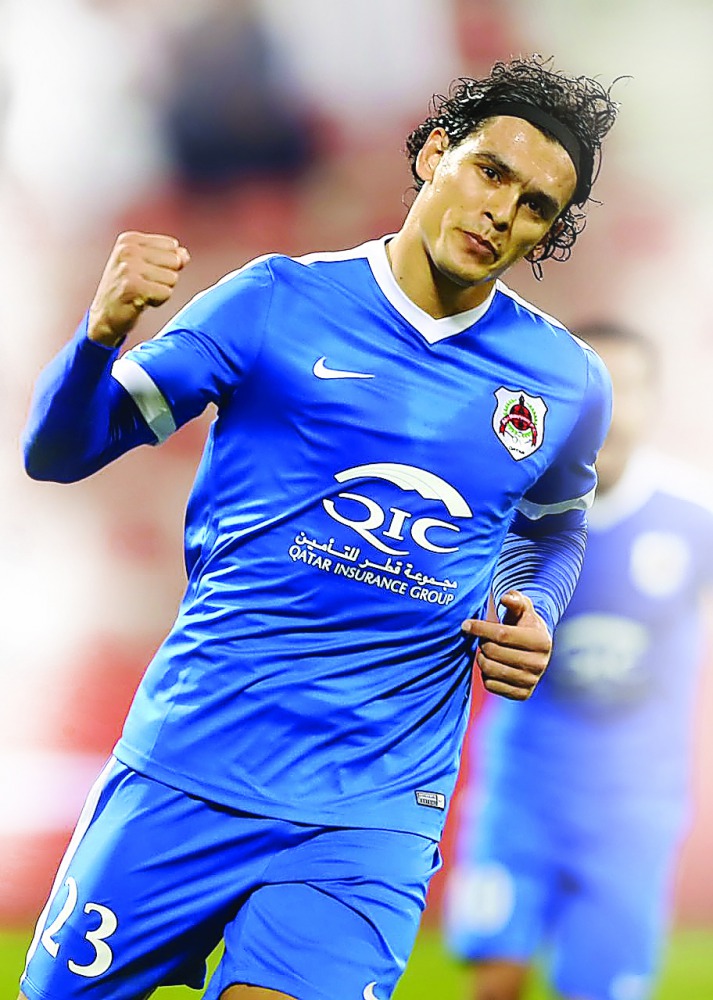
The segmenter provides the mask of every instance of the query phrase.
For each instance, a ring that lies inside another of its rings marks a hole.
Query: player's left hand
[[[549,661],[552,647],[552,638],[545,622],[535,610],[530,599],[519,591],[513,590],[504,595],[500,602],[507,608],[503,622],[475,619],[468,619],[461,625],[464,632],[479,639],[475,661],[482,674],[484,686],[487,691],[514,700],[526,700],[533,692]]]

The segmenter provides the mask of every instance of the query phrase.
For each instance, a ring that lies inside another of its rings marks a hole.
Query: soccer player
[[[447,884],[445,913],[447,940],[453,952],[472,965],[468,995],[475,1000],[518,1000],[522,995],[534,957],[548,953],[550,981],[560,996],[582,1000],[644,1000],[651,995],[671,908],[672,874],[688,811],[687,778],[695,681],[701,656],[704,597],[713,582],[713,513],[701,491],[688,493],[681,468],[643,445],[657,401],[657,357],[650,340],[617,324],[603,323],[578,331],[604,359],[614,382],[614,411],[611,430],[597,462],[599,489],[590,517],[587,551],[577,589],[555,635],[549,670],[526,705],[489,704],[475,735],[472,778],[465,792],[454,867]]]
[[[153,339],[117,356],[144,307],[168,300],[189,255],[173,237],[127,232],[117,241],[78,333],[39,378],[24,440],[26,468],[35,479],[78,481],[138,444],[157,444],[212,403],[217,410],[186,513],[187,588],[178,617],[140,684],[114,754],[91,793],[35,931],[21,988],[30,1000],[139,999],[163,983],[203,984],[206,957],[222,938],[226,950],[206,994],[209,998],[389,999],[413,944],[455,779],[468,709],[474,643],[487,690],[519,701],[528,697],[547,664],[554,627],[574,588],[584,549],[585,514],[595,487],[594,461],[610,419],[610,382],[596,354],[498,280],[515,261],[566,257],[578,233],[605,137],[618,110],[605,89],[589,78],[569,78],[536,57],[497,64],[485,80],[460,80],[406,142],[418,194],[399,232],[346,251],[260,258],[196,297]],[[482,620],[492,586],[503,622]]]

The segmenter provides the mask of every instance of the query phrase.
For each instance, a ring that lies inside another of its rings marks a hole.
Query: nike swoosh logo
[[[365,988],[363,992],[363,996],[364,1000],[379,1000],[379,999],[374,992],[374,988],[376,985],[376,981],[375,981],[368,984]]]
[[[346,378],[367,379],[373,378],[374,374],[369,374],[328,368],[325,364],[326,358],[322,356],[315,364],[313,368],[313,374],[320,379],[342,379]]]

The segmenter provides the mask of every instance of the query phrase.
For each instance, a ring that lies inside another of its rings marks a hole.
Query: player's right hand
[[[479,640],[475,661],[482,674],[485,690],[513,700],[525,700],[530,697],[548,664],[552,649],[552,639],[545,621],[535,610],[531,598],[516,590],[512,590],[503,596],[500,602],[507,610],[502,622],[489,620],[469,619],[462,624],[463,630]]]
[[[110,347],[118,346],[132,329],[147,306],[159,306],[168,300],[172,294],[180,272],[191,259],[188,252],[175,237],[137,232],[125,232],[118,237],[106,265],[89,311],[88,338]]]

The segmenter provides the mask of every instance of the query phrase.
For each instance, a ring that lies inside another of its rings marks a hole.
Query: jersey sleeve
[[[583,345],[587,367],[587,376],[579,417],[556,459],[518,504],[518,511],[528,519],[535,520],[549,514],[560,514],[568,511],[589,509],[594,499],[597,480],[594,464],[608,430],[611,418],[612,390],[610,377],[602,361],[594,351]]]
[[[518,589],[530,596],[536,609],[544,619],[552,633],[569,602],[577,582],[583,561],[586,539],[586,511],[593,502],[596,485],[595,459],[606,435],[611,417],[612,393],[610,377],[603,363],[591,349],[582,344],[587,365],[587,378],[578,419],[556,459],[520,502],[502,548],[493,583],[493,594],[496,605],[507,590]]]
[[[505,539],[496,568],[492,586],[493,600],[501,616],[499,605],[504,594],[515,588],[530,597],[536,610],[545,621],[552,635],[574,592],[584,560],[587,531],[584,511],[572,510],[542,518],[533,522],[521,515],[516,515]]]
[[[158,442],[204,410],[210,402],[220,406],[236,390],[251,367],[260,350],[272,296],[273,278],[267,259],[261,259],[228,276],[194,298],[152,339],[125,353],[112,366],[112,376],[129,394]]]
[[[87,337],[88,319],[87,313],[73,337],[44,368],[37,379],[21,440],[25,469],[32,478],[66,483],[85,478],[127,451],[142,444],[155,443],[155,438],[124,389],[110,377],[110,368],[119,351],[94,342]]]
[[[157,337],[117,359],[117,351],[93,342],[87,336],[88,314],[73,337],[39,374],[22,439],[25,468],[32,478],[70,483],[87,477],[137,445],[158,443],[213,402],[219,405],[237,389],[259,352],[272,294],[272,271],[256,262],[197,296],[171,321]]]

